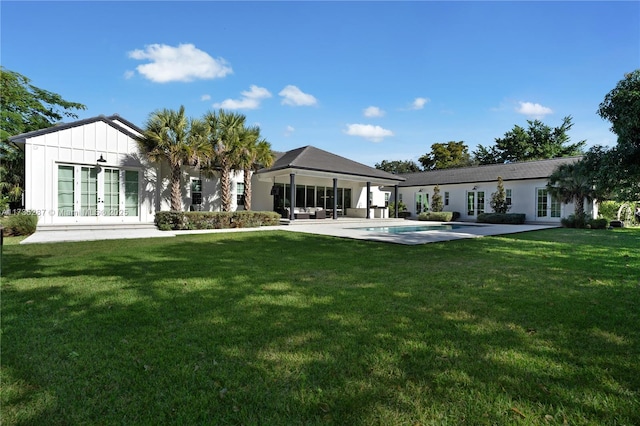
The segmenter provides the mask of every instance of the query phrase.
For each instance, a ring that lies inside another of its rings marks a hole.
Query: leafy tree
[[[182,210],[181,183],[182,165],[196,165],[211,154],[211,149],[207,141],[208,130],[207,125],[204,121],[196,119],[188,119],[185,115],[185,109],[182,105],[178,111],[167,109],[158,110],[152,113],[146,123],[143,136],[138,142],[141,151],[153,162],[168,161],[171,171],[170,181],[171,191],[171,210],[178,211]]]
[[[261,167],[268,167],[272,165],[274,161],[274,156],[269,142],[261,138],[260,133],[260,128],[256,126],[242,129],[239,140],[238,165],[244,172],[244,190],[243,194],[244,202],[244,206],[246,210],[251,210],[251,198],[252,193],[251,184],[251,173]]]
[[[414,162],[410,160],[395,160],[391,161],[383,160],[382,162],[374,164],[376,169],[383,170],[390,173],[397,174],[410,173],[417,172],[421,171],[420,167]]]
[[[594,175],[596,179],[598,187],[601,191],[608,192],[615,198],[619,200],[640,200],[640,69],[627,74],[605,98],[599,107],[598,114],[612,123],[611,129],[618,137],[616,146],[611,149],[596,146],[589,151],[583,160]]]
[[[467,145],[462,141],[450,141],[446,143],[435,143],[431,145],[431,152],[420,157],[419,161],[422,165],[424,170],[431,170],[464,167],[473,165],[473,161],[471,155],[469,154]]]
[[[584,200],[592,201],[597,195],[595,189],[593,177],[581,162],[562,164],[550,175],[547,187],[550,194],[559,200],[564,203],[574,202],[575,210],[575,217],[580,218],[584,217]]]
[[[205,114],[204,119],[209,126],[208,140],[212,151],[212,155],[203,169],[204,172],[211,175],[218,171],[220,172],[222,211],[230,211],[231,207],[231,190],[230,179],[232,170],[238,167],[240,160],[240,139],[245,127],[246,117],[242,114],[220,110],[216,113],[211,111]]]
[[[511,206],[507,204],[506,196],[506,192],[504,186],[502,177],[498,176],[497,191],[491,194],[490,205],[494,213],[501,213],[503,214],[508,212]]]
[[[431,203],[431,210],[434,212],[440,212],[442,211],[444,207],[444,203],[442,195],[440,194],[440,190],[439,185],[434,186],[434,191]]]
[[[72,110],[83,110],[87,107],[82,104],[65,100],[61,95],[42,89],[31,84],[31,80],[20,74],[0,66],[0,196],[5,197],[15,205],[20,203],[24,185],[24,154],[22,150],[8,142],[8,138],[16,135],[49,127],[66,117],[76,119],[78,115]]]
[[[565,116],[561,126],[552,128],[537,120],[527,120],[528,128],[526,129],[517,125],[502,138],[496,138],[494,147],[485,147],[480,144],[474,154],[476,160],[481,164],[492,164],[527,161],[572,156],[582,154],[582,148],[587,144],[585,140],[575,143],[570,143],[570,138],[567,133],[573,127],[572,116]]]

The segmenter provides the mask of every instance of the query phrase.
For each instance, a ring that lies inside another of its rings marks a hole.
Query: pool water
[[[401,226],[377,227],[353,228],[357,229],[374,232],[380,232],[385,233],[396,234],[412,232],[417,232],[437,230],[443,231],[444,230],[454,230],[464,228],[474,227],[474,225],[445,224],[444,224],[439,225],[423,225]]]

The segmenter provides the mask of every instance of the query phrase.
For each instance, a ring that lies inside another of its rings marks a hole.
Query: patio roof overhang
[[[364,185],[368,182],[373,185],[378,186],[394,186],[401,183],[404,179],[385,179],[380,177],[370,176],[365,176],[353,174],[319,170],[288,167],[283,169],[265,171],[255,175],[259,180],[263,181],[287,183],[291,174],[298,176],[321,180],[331,180],[336,179],[339,181],[347,181],[360,183]]]

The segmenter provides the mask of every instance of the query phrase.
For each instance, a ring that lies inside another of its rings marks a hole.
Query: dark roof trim
[[[140,137],[114,122],[115,119],[122,121],[126,125],[138,130],[139,128],[121,117],[116,115],[108,117],[101,115],[100,116],[84,119],[68,123],[55,124],[47,128],[21,134],[10,137],[8,141],[18,143],[25,143],[27,139],[28,139],[55,132],[85,125],[101,121],[135,139]],[[143,133],[141,129],[139,133]]]

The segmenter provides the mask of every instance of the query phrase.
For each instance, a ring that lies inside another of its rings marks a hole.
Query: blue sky
[[[60,94],[66,99],[87,105],[80,118],[117,113],[142,127],[152,110],[185,106],[188,116],[197,117],[222,107],[244,113],[249,124],[258,124],[274,150],[284,151],[309,144],[372,166],[383,160],[413,160],[430,151],[432,143],[463,140],[472,151],[480,144],[488,146],[512,128],[536,118],[551,126],[560,126],[563,116],[573,115],[572,141],[587,139],[588,145],[615,145],[616,138],[596,112],[599,104],[625,73],[640,68],[640,2],[433,2],[429,1],[383,2],[167,2],[62,2],[2,1],[0,5],[1,27],[1,65],[29,77],[34,85]]]

